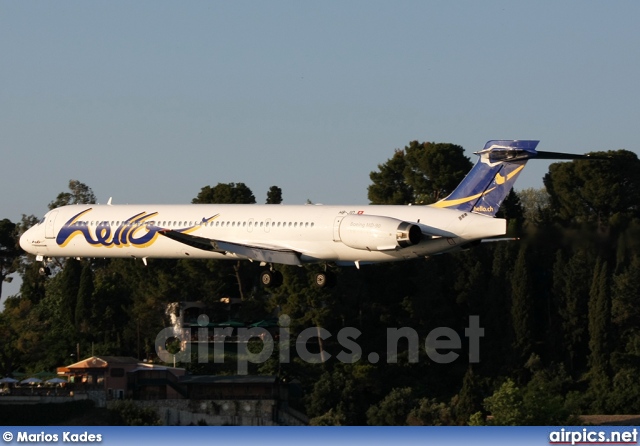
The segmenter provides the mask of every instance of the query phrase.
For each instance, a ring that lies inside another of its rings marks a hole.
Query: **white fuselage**
[[[22,248],[29,253],[44,257],[207,258],[229,259],[250,258],[237,252],[204,250],[163,236],[160,231],[176,231],[201,240],[222,241],[252,247],[296,251],[301,263],[334,262],[341,264],[353,264],[395,261],[447,252],[479,239],[503,235],[506,229],[505,220],[464,212],[427,206],[388,206],[252,205],[191,204],[187,205],[69,205],[50,211],[41,222],[24,233],[20,241]],[[396,237],[387,230],[385,224],[396,220],[419,226],[423,236],[419,242],[406,247],[390,246],[384,242],[376,243],[377,237]],[[364,246],[344,241],[362,237]]]

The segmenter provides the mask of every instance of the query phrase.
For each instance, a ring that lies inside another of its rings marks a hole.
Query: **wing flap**
[[[225,251],[241,255],[253,260],[264,262],[291,265],[301,265],[300,257],[300,253],[292,250],[286,249],[271,248],[234,243],[222,241],[212,241],[212,244]]]
[[[225,253],[232,253],[257,261],[290,265],[301,265],[300,253],[291,249],[268,246],[251,245],[210,239],[208,238],[190,235],[170,230],[158,231],[158,233],[166,237],[192,247],[212,252]]]
[[[168,238],[179,242],[189,246],[207,251],[224,253],[225,251],[214,247],[211,240],[207,238],[185,234],[177,231],[169,230],[162,230],[157,232]]]

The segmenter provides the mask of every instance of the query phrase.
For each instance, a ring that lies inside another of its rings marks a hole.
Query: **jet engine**
[[[395,250],[418,244],[422,238],[422,231],[417,225],[389,217],[351,214],[346,216],[341,220],[339,228],[339,239],[346,245],[352,248],[373,251]]]

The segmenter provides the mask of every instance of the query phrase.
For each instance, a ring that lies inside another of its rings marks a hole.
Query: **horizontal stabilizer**
[[[490,243],[497,242],[514,241],[518,241],[521,239],[516,237],[511,237],[507,238],[503,237],[501,238],[489,238],[481,239],[481,243]]]
[[[564,160],[585,159],[607,159],[609,158],[587,155],[575,154],[561,153],[541,151],[536,151],[536,159]]]

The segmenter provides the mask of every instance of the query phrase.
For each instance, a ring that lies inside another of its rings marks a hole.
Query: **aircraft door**
[[[265,222],[265,232],[270,232],[271,220],[269,217]]]
[[[50,239],[55,237],[55,230],[54,226],[56,217],[59,211],[57,210],[52,210],[47,217],[45,224],[45,237]]]
[[[333,239],[336,243],[341,241],[340,234],[340,225],[343,218],[343,216],[340,216],[335,218],[333,228]]]
[[[248,221],[247,230],[248,232],[252,232],[253,230],[254,223],[254,219],[252,218],[251,217]]]

